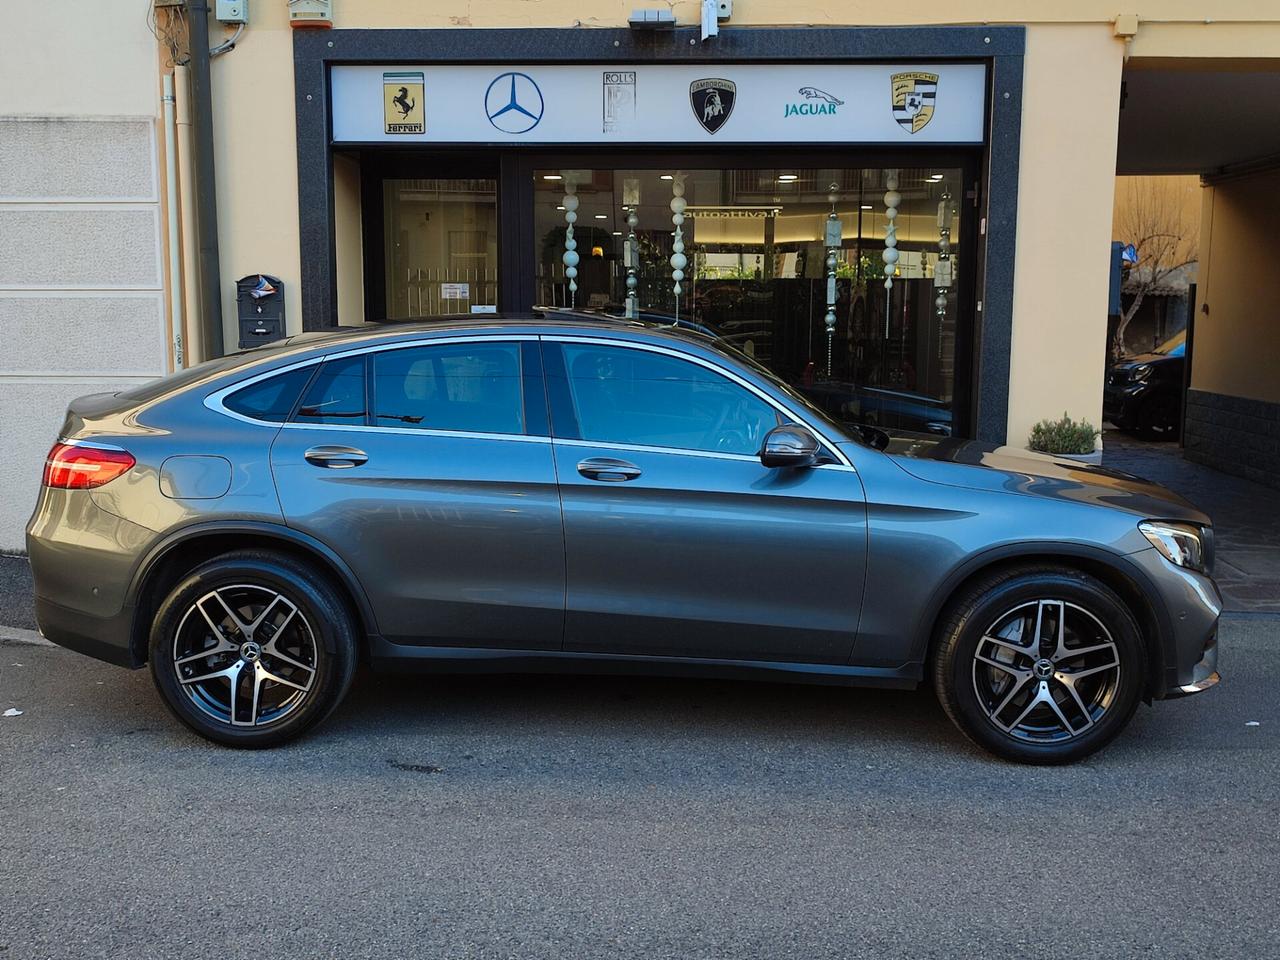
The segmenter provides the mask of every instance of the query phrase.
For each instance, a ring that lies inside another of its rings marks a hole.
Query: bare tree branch
[[[1124,308],[1113,340],[1113,349],[1118,357],[1127,354],[1125,332],[1147,296],[1163,285],[1168,278],[1198,260],[1198,224],[1186,212],[1185,183],[1176,178],[1153,177],[1133,177],[1125,182],[1125,204],[1115,226],[1118,239],[1134,245],[1139,262],[1130,271],[1125,285],[1131,298]]]

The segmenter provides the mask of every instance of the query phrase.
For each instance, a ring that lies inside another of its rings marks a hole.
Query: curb
[[[12,643],[28,645],[49,646],[56,646],[52,642],[43,637],[38,631],[0,625],[0,643]]]

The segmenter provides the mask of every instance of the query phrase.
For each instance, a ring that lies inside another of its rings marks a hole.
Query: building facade
[[[214,183],[198,183],[181,124],[187,71],[176,70],[178,117],[171,124],[160,110],[164,76],[183,61],[184,9],[160,2],[151,29],[132,12],[91,4],[73,25],[43,9],[24,10],[0,65],[0,308],[8,349],[0,363],[3,426],[21,452],[1,469],[10,496],[0,518],[0,547],[18,547],[40,465],[67,399],[272,337],[383,318],[544,308],[639,316],[700,327],[727,338],[835,415],[883,426],[1024,446],[1032,423],[1064,412],[1099,423],[1106,358],[1110,242],[1116,174],[1179,173],[1207,176],[1201,285],[1188,431],[1188,455],[1225,458],[1214,422],[1251,415],[1249,442],[1266,424],[1280,391],[1259,352],[1230,347],[1253,337],[1245,262],[1262,252],[1249,241],[1264,225],[1247,198],[1271,176],[1269,127],[1248,91],[1268,90],[1280,58],[1280,15],[1263,2],[1166,0],[1129,14],[1098,3],[927,2],[900,8],[737,0],[715,36],[703,38],[700,3],[675,2],[673,30],[628,25],[639,0],[576,5],[554,0],[414,4],[399,0],[333,0],[330,28],[296,29],[286,0],[254,0],[236,40],[210,66]],[[201,324],[195,200],[211,187],[216,197],[220,318]],[[39,64],[72,32],[85,51],[75,67],[44,78]],[[1206,148],[1196,130],[1235,119],[1240,128]],[[1200,87],[1215,90],[1217,106],[1175,113]],[[173,178],[166,177],[166,135],[177,143]],[[209,21],[214,44],[237,28]]]

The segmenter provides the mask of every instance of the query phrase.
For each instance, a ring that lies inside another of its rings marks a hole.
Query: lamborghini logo
[[[928,124],[934,113],[939,75],[922,72],[904,72],[891,75],[891,102],[894,118],[908,133],[915,134]]]

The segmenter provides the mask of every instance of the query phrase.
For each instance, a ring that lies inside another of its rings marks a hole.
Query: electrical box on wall
[[[215,18],[222,23],[239,24],[247,23],[248,17],[248,0],[216,0],[215,7]]]
[[[330,28],[333,24],[331,0],[289,0],[290,23],[292,27],[315,27]]]
[[[277,277],[263,274],[245,276],[237,281],[237,308],[240,349],[252,347],[284,338],[285,310],[283,284]]]

